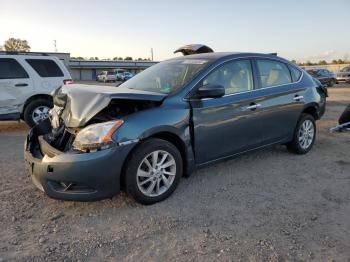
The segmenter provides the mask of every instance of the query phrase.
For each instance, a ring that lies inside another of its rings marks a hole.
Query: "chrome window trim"
[[[210,73],[223,64],[226,63],[236,60],[242,59],[250,60],[253,58],[263,59],[267,60],[271,60],[279,62],[286,64],[288,68],[288,64],[284,61],[281,60],[268,57],[252,56],[248,56],[250,57],[238,57],[223,61],[214,67],[203,77],[196,82],[193,86],[191,90],[187,93],[183,99],[185,101],[196,100],[207,101],[205,100],[217,99],[215,98],[210,98],[194,99],[186,98],[190,93],[195,86],[197,86],[200,81],[201,81],[210,74]],[[298,81],[285,84],[272,86],[259,88],[255,88],[255,84],[253,90],[249,90],[230,94],[225,95],[219,98],[221,98],[236,95],[262,90],[264,90],[277,87],[284,86],[292,84],[296,84],[300,82],[301,82],[302,78],[303,78],[304,74],[303,70],[297,69],[302,72],[301,73],[301,74]],[[254,79],[254,73],[252,69],[253,77]]]

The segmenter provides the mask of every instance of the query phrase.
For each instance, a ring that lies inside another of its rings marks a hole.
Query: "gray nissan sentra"
[[[320,83],[295,65],[275,55],[250,53],[202,53],[175,58],[156,64],[117,87],[106,86],[66,85],[56,90],[53,97],[54,107],[50,113],[50,119],[44,121],[30,130],[25,145],[25,157],[26,167],[35,185],[49,196],[58,199],[85,201],[111,197],[122,190],[139,202],[145,204],[151,204],[163,200],[172,194],[183,176],[189,176],[195,169],[213,164],[249,151],[275,144],[284,144],[289,151],[298,154],[304,154],[310,151],[315,141],[316,133],[315,121],[324,115],[327,91]]]

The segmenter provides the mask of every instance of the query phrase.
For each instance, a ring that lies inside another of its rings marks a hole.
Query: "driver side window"
[[[240,60],[236,61],[228,62],[213,71],[207,76],[203,79],[203,85],[211,84],[220,85],[225,88],[225,95],[248,91],[253,89],[253,76],[252,71],[251,64],[250,60]]]

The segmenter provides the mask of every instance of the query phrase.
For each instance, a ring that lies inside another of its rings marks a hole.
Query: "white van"
[[[48,117],[49,110],[52,106],[52,101],[51,92],[64,84],[70,84],[72,81],[70,74],[65,66],[57,57],[36,53],[24,53],[0,52],[0,120],[16,120],[23,119],[29,126],[33,126]]]

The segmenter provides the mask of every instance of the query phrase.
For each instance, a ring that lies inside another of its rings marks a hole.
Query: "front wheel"
[[[289,143],[287,145],[288,150],[293,153],[298,154],[304,154],[308,153],[311,149],[315,141],[316,135],[316,126],[314,118],[311,115],[307,114],[302,114],[297,124],[294,134],[293,140]]]
[[[181,155],[178,149],[174,145],[167,141],[155,138],[152,138],[142,143],[136,150],[127,164],[125,175],[126,190],[127,194],[132,196],[137,202],[148,205],[164,200],[171,195],[176,188],[183,171],[183,163]]]

